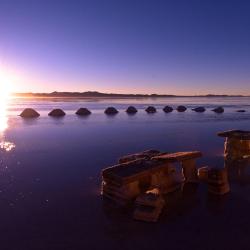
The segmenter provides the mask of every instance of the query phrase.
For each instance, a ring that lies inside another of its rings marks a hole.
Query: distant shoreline
[[[34,98],[74,98],[78,99],[95,98],[115,98],[113,99],[122,98],[165,98],[186,97],[190,97],[194,98],[201,97],[211,98],[216,97],[250,97],[250,96],[240,95],[217,95],[213,94],[201,95],[170,95],[148,94],[126,94],[104,93],[91,91],[85,92],[55,92],[57,91],[50,93],[13,93],[12,95],[13,97]]]

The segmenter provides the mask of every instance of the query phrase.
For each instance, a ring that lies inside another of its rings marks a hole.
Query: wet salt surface
[[[224,114],[218,115],[210,111],[200,114],[191,111],[166,114],[159,110],[156,114],[151,115],[144,113],[143,108],[152,104],[160,109],[174,100],[147,100],[135,102],[121,100],[94,102],[79,102],[14,101],[8,107],[8,127],[1,135],[1,142],[11,142],[14,146],[10,151],[0,148],[0,209],[1,249],[16,249],[20,250],[37,249],[151,249],[159,248],[182,249],[249,249],[250,218],[249,214],[250,204],[249,191],[250,175],[249,170],[240,178],[234,173],[235,177],[231,184],[231,193],[220,198],[216,198],[208,195],[204,184],[197,186],[186,185],[183,192],[177,192],[167,196],[167,206],[158,223],[154,224],[133,221],[130,211],[117,210],[100,198],[100,169],[116,163],[119,156],[152,148],[170,152],[186,150],[201,150],[205,156],[198,161],[198,166],[209,165],[219,167],[223,167],[223,139],[216,136],[217,131],[232,129],[250,129],[250,117],[248,112],[241,114],[233,112],[240,107],[249,111],[248,100],[229,100],[230,105],[220,99],[212,102],[206,99],[198,101],[209,108],[223,102],[226,109]],[[16,116],[25,107],[33,107],[41,113],[41,117],[35,120],[24,120]],[[63,108],[68,115],[57,120],[47,116],[48,111],[55,107]],[[93,114],[86,118],[79,118],[73,114],[80,106],[90,108]],[[112,117],[105,116],[102,111],[109,105],[116,106],[121,113]],[[124,111],[129,103],[140,109],[135,116],[128,116]],[[184,104],[190,107],[198,100],[178,100],[173,105]]]

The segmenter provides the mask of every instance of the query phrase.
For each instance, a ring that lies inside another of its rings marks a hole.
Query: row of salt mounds
[[[36,118],[40,116],[40,114],[35,110],[31,108],[25,108],[20,115],[21,117],[26,118]],[[55,117],[61,117],[66,115],[66,113],[61,109],[54,109],[47,115]],[[92,113],[86,108],[81,108],[77,110],[76,114],[82,116],[90,115]]]
[[[20,115],[21,117],[26,118],[35,118],[40,116],[40,114],[35,110],[31,108],[26,108]],[[66,115],[64,111],[61,109],[54,109],[47,115],[55,117],[61,117]],[[76,111],[76,115],[83,116],[87,116],[91,114],[91,111],[86,108],[81,108]],[[116,108],[112,107],[108,107],[104,112],[105,114],[110,115],[114,115],[120,112]],[[139,111],[133,106],[129,106],[126,111],[129,114],[135,114]],[[155,107],[153,106],[149,106],[144,110],[148,113],[156,113],[157,111]],[[169,113],[173,111],[174,110],[171,106],[166,106],[162,109],[165,113]],[[203,107],[192,108],[193,111],[201,113],[201,112],[205,112],[207,110]],[[214,109],[211,110],[217,113],[221,113],[225,112],[223,107],[218,107]],[[184,112],[188,109],[184,106],[178,106],[176,110],[179,112]]]

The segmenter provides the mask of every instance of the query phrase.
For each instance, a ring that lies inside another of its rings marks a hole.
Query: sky
[[[72,0],[0,0],[0,84],[9,87],[15,92],[90,91],[97,91],[111,93],[139,93],[176,94],[180,95],[193,94],[237,94],[250,95],[250,1],[233,0],[168,0],[99,0],[82,1]]]

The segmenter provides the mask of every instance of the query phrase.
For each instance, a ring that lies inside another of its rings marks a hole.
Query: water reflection
[[[8,119],[7,115],[8,99],[6,98],[2,98],[4,97],[0,98],[0,135],[2,138],[3,133],[8,127]]]
[[[8,152],[15,148],[15,144],[11,142],[3,141],[1,141],[0,144],[0,149],[5,151]]]
[[[7,114],[8,102],[9,100],[10,99],[1,97],[0,100],[0,150],[2,150],[8,152],[15,148],[15,144],[11,142],[5,140],[5,132],[8,127],[8,118]]]
[[[247,158],[240,161],[226,162],[225,161],[225,166],[228,170],[229,178],[230,180],[238,183],[242,185],[249,185],[250,183],[250,157]]]

